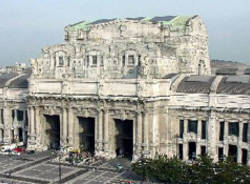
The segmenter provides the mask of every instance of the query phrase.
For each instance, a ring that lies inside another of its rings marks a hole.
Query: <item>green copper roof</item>
[[[170,21],[162,22],[166,25],[178,26],[185,25],[189,18],[190,20],[191,16],[178,16],[176,17]]]
[[[153,17],[155,18],[144,17],[134,18],[135,20],[138,19],[139,21],[154,22],[162,22],[165,26],[169,25],[174,28],[185,28],[186,22],[192,17],[190,16],[167,16],[165,17]],[[72,25],[69,25],[68,27],[69,31],[83,30],[86,31],[90,25],[96,24],[109,22],[118,19],[103,19],[92,22],[83,21]],[[128,20],[133,20],[133,18],[125,18]]]
[[[69,30],[72,31],[78,30],[82,30],[86,31],[88,27],[88,22],[84,21],[77,23],[69,26]]]
[[[164,21],[163,24],[165,25],[169,25],[173,27],[180,27],[184,28],[186,26],[186,22],[191,18],[193,17],[190,16],[178,16],[173,19],[169,21]]]

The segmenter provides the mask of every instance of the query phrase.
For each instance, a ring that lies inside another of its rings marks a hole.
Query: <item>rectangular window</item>
[[[25,113],[26,121],[25,122],[25,126],[28,126],[28,117],[29,119],[28,115],[28,111],[26,109]]]
[[[70,59],[71,59],[69,55],[67,58],[67,66],[70,66]]]
[[[201,146],[201,154],[202,156],[206,155],[206,146]]]
[[[134,65],[135,63],[134,55],[129,55],[128,58],[128,64],[130,65]]]
[[[104,56],[101,56],[101,58],[100,65],[103,66],[104,64]]]
[[[218,150],[218,160],[221,161],[224,159],[224,152],[222,147],[219,147]]]
[[[138,55],[138,63],[140,63],[141,59],[141,55]]]
[[[97,56],[92,56],[92,63],[93,65],[97,65]]]
[[[17,120],[19,121],[23,121],[23,117],[24,119],[23,115],[23,111],[17,110]]]
[[[125,55],[123,55],[122,60],[122,65],[125,66]]]
[[[1,144],[4,140],[4,129],[0,129],[0,142]]]
[[[242,140],[243,142],[247,142],[248,140],[248,123],[244,123],[243,126],[243,135]]]
[[[188,132],[198,133],[197,132],[197,127],[198,121],[196,120],[188,120]]]
[[[183,138],[184,128],[184,120],[180,120],[179,123],[179,130],[180,138]]]
[[[182,160],[183,160],[183,144],[179,144],[179,159]]]
[[[4,124],[4,111],[5,110],[1,109],[1,123]]]
[[[242,149],[242,164],[245,165],[247,164],[247,160],[248,152],[246,149]]]
[[[15,110],[12,110],[12,119],[14,122],[15,116]]]
[[[89,65],[89,56],[87,56],[86,63],[87,68]]]
[[[206,121],[202,121],[202,137],[200,138],[205,139],[206,139]]]
[[[219,141],[223,141],[224,139],[224,129],[225,123],[224,122],[220,122],[220,128],[219,137]]]
[[[54,56],[54,66],[55,68],[57,64],[56,57],[57,56]]]
[[[63,60],[63,56],[59,56],[59,66],[63,66],[64,64]]]
[[[239,134],[239,123],[237,122],[230,122],[229,125],[228,129],[229,127],[229,132],[228,130],[230,137],[231,135],[238,136]]]

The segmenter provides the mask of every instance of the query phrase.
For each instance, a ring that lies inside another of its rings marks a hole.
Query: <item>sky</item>
[[[0,65],[2,66],[15,64],[17,62],[23,62],[28,63],[30,58],[34,58],[39,57],[42,48],[48,46],[64,42],[64,26],[75,23],[83,20],[92,21],[99,19],[110,18],[120,18],[146,16],[150,17],[172,15],[200,15],[204,21],[208,29],[210,58],[223,60],[238,61],[250,64],[250,0],[0,0]]]

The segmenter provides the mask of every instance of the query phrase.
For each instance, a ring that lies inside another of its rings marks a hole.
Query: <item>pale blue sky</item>
[[[205,22],[208,30],[209,38],[209,46],[211,58],[240,61],[250,64],[250,0],[87,0],[0,0],[0,65],[9,65],[18,62],[28,62],[29,58],[38,57],[41,49],[45,46],[63,42],[64,26],[83,20],[94,20],[98,19],[120,17],[120,18],[129,17],[147,16],[151,17],[155,16],[176,15],[200,15]]]

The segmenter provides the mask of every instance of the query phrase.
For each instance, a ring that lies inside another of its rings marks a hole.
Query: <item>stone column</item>
[[[73,111],[72,107],[69,107],[68,112],[68,119],[67,123],[68,121],[68,127],[67,125],[68,129],[68,140],[69,146],[72,146],[73,147],[75,143],[74,139],[73,139],[75,135],[76,135],[74,131],[76,129],[74,128],[75,126]]]
[[[4,120],[4,142],[7,143],[11,143],[11,134],[12,122],[12,118],[11,111],[10,107],[6,106],[4,108],[4,118],[3,116]]]
[[[228,132],[229,128],[228,127],[229,125],[227,124],[229,124],[226,120],[224,123],[224,141],[227,141],[229,135]]]
[[[0,128],[0,141],[2,144],[3,140],[3,130],[4,129]]]
[[[108,145],[109,141],[109,117],[108,113],[109,113],[108,109],[105,109],[104,112],[104,150],[107,155],[109,154],[109,143]]]
[[[28,122],[29,127],[28,140],[28,145],[27,149],[33,149],[36,147],[34,147],[36,143],[35,136],[36,136],[35,133],[35,113],[34,108],[35,107],[31,106],[29,108],[29,124]]]
[[[237,151],[237,162],[240,163],[241,163],[242,159],[241,160],[242,156],[242,151],[241,147],[243,134],[243,122],[240,122],[239,120],[239,134],[238,138]]]
[[[248,148],[247,157],[247,165],[250,166],[250,150]],[[250,147],[250,146],[249,145],[249,147]]]
[[[184,119],[184,123],[183,138],[183,160],[188,160],[188,142],[187,138],[188,130],[188,119]]]
[[[153,112],[152,117],[152,121],[151,119],[149,127],[150,137],[150,147],[149,152],[150,150],[150,155],[153,159],[154,158],[156,153],[158,144],[159,142],[158,138],[159,134],[158,129],[158,111],[155,109]],[[175,150],[174,148],[173,150]]]
[[[62,139],[61,137],[63,144],[63,146],[66,146],[67,144],[67,114],[68,116],[67,112],[67,108],[63,108],[62,111],[62,124],[63,128]]]
[[[237,148],[237,163],[241,163],[242,161],[242,150],[240,145],[238,145]]]
[[[98,124],[97,122],[98,126],[98,134],[97,145],[98,143],[97,147],[97,149],[98,147],[97,152],[99,152],[98,154],[102,154],[100,152],[102,152],[103,148],[103,112],[102,110],[98,110]]]
[[[134,156],[133,160],[136,160],[140,158],[141,156],[142,139],[142,123],[143,125],[142,118],[142,113],[141,111],[137,111],[136,124],[136,137],[135,150],[135,154],[133,154],[133,158]]]
[[[143,145],[142,143],[143,151],[143,156],[146,156],[147,157],[149,153],[148,152],[148,145],[149,147],[148,139],[149,135],[148,137],[149,132],[149,128],[148,115],[148,111],[145,111],[143,115],[144,115],[143,118],[144,122],[143,120]]]
[[[228,156],[228,151],[229,147],[228,142],[228,128],[229,130],[228,125],[229,124],[226,120],[224,123],[224,137],[223,137],[225,145],[224,148],[224,155]]]
[[[202,134],[201,136],[202,132],[202,120],[199,119],[198,121],[197,128],[197,138],[196,153],[196,157],[200,155],[201,153],[201,149],[200,146],[201,148],[200,141],[202,138]]]
[[[3,121],[2,113],[3,109],[0,109],[0,124],[1,124],[5,123]]]
[[[31,137],[35,136],[35,128],[34,113],[34,109],[32,106],[30,107],[29,108],[30,113],[29,111],[30,117],[29,119],[30,123],[29,121],[30,129],[30,135]]]
[[[250,120],[248,123],[248,132],[247,136],[248,142],[248,147],[247,160],[247,165],[250,166],[250,143],[249,145],[250,141]]]
[[[17,141],[19,141],[18,137],[19,139],[18,134],[19,136],[18,128],[19,122],[17,120],[17,109],[13,109],[14,115],[14,119],[12,123],[13,129],[14,127],[14,137],[13,138],[14,142]]]
[[[217,142],[216,137],[216,113],[213,111],[210,112],[209,120],[208,125],[209,123],[208,130],[208,146],[207,151],[208,149],[208,153],[215,161],[216,159],[216,152],[217,154],[216,147],[216,140]]]
[[[197,136],[198,140],[200,140],[202,136],[202,120],[198,120],[197,131]]]
[[[37,136],[38,138],[40,134],[40,111],[39,107],[35,107],[35,132]]]

